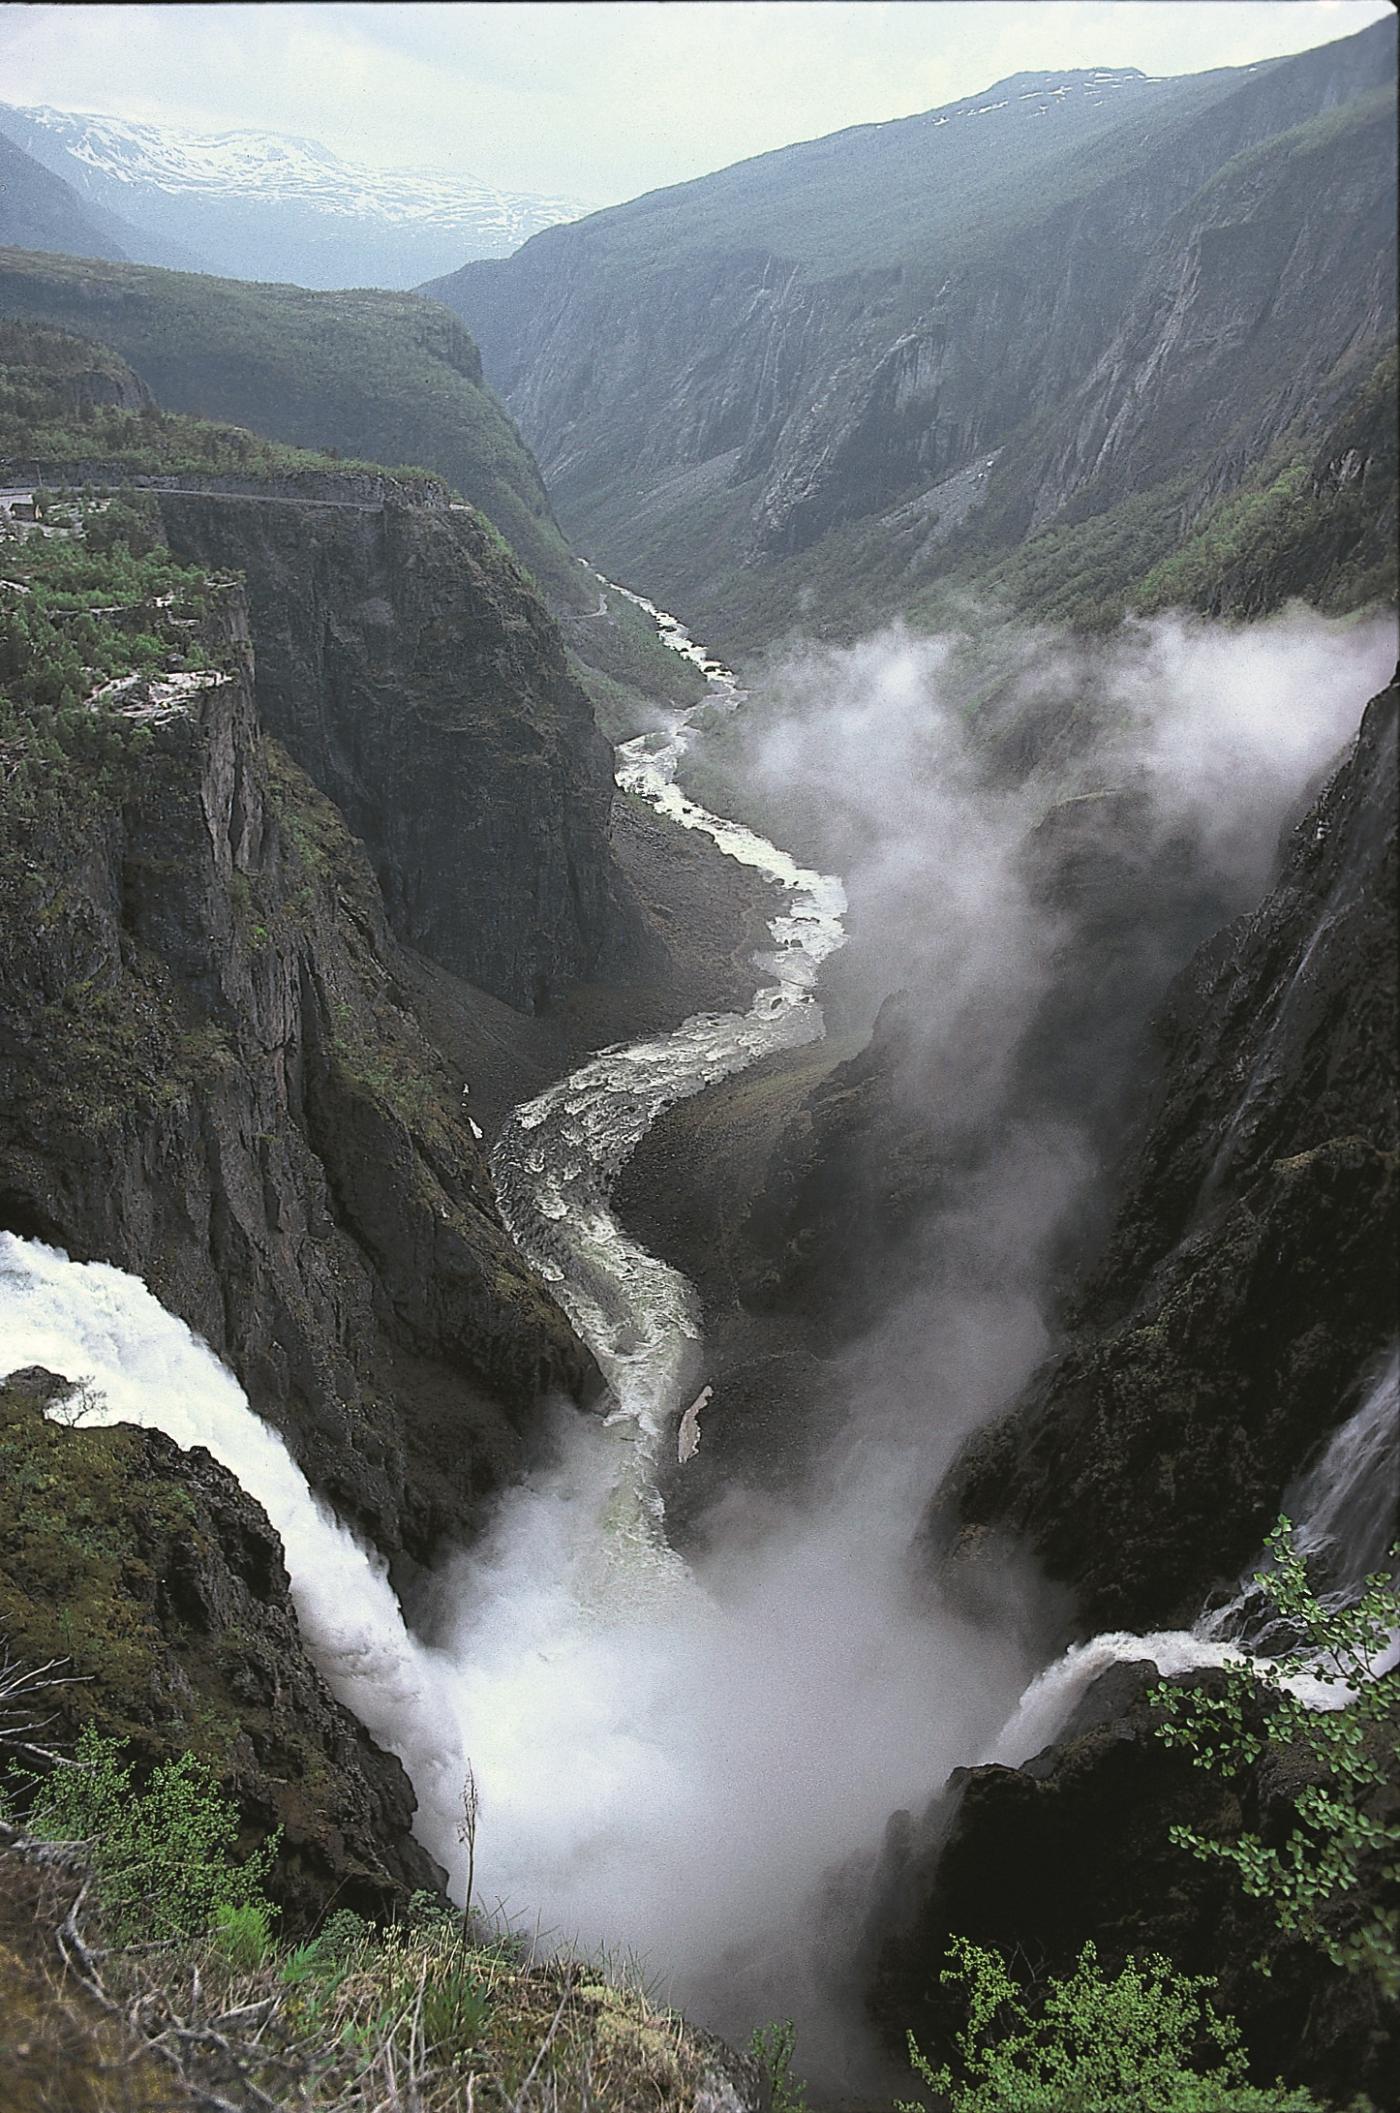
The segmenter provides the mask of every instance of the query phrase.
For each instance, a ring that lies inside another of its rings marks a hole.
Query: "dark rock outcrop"
[[[611,757],[543,606],[486,524],[468,509],[163,493],[158,500],[171,550],[192,563],[244,573],[257,652],[256,683],[260,716],[364,840],[397,935],[460,977],[525,1010],[544,1006],[566,981],[647,966],[642,922],[612,866],[608,836],[613,794]]]
[[[67,1380],[33,1368],[0,1381],[0,1633],[20,1664],[59,1663],[62,1677],[47,1692],[46,1742],[60,1745],[86,1724],[131,1742],[130,1756],[143,1770],[191,1749],[210,1765],[237,1804],[250,1838],[283,1830],[271,1888],[298,1924],[313,1920],[329,1901],[380,1914],[402,1905],[413,1890],[438,1884],[436,1867],[409,1835],[415,1800],[404,1772],[335,1700],[306,1653],[291,1602],[280,1542],[261,1510],[202,1448],[184,1452],[160,1432],[124,1425],[101,1429],[47,1420],[44,1409],[73,1400]]]
[[[0,942],[6,966],[0,1044],[0,1221],[9,1229],[136,1272],[238,1372],[255,1407],[284,1431],[315,1487],[388,1550],[423,1556],[442,1533],[463,1531],[483,1494],[523,1461],[543,1393],[587,1389],[592,1364],[499,1225],[483,1151],[470,1133],[461,1085],[425,1038],[404,995],[404,972],[366,859],[333,809],[257,726],[242,592],[228,588],[218,617],[232,670],[149,717],[142,738],[96,770],[51,766],[34,805],[13,799],[0,866]]]
[[[891,1820],[875,1885],[867,1970],[870,2007],[893,2051],[911,2028],[926,2048],[946,2047],[964,2017],[937,1979],[952,1935],[1000,1949],[1034,1986],[1071,1971],[1083,1943],[1092,1936],[1104,1968],[1115,1971],[1128,1954],[1164,1953],[1179,1971],[1219,1977],[1218,2006],[1239,2018],[1259,2081],[1283,2074],[1341,2104],[1365,2090],[1381,2105],[1396,2053],[1396,2018],[1371,1977],[1335,1969],[1312,1947],[1280,1935],[1268,1903],[1249,1899],[1229,1867],[1201,1864],[1167,1838],[1173,1823],[1225,1839],[1244,1826],[1274,1841],[1290,1832],[1297,1793],[1314,1776],[1298,1758],[1273,1755],[1237,1780],[1206,1773],[1154,1735],[1161,1716],[1146,1698],[1157,1668],[1124,1664],[1093,1686],[1057,1744],[1019,1768],[986,1766],[956,1771],[944,1792],[916,1823],[906,1812]],[[1384,1887],[1377,1857],[1369,1878],[1376,1900]],[[1267,1978],[1253,1964],[1262,1956],[1270,1963]],[[1219,1676],[1193,1676],[1209,1689]],[[1330,1927],[1346,1929],[1348,1909]]]
[[[1028,1538],[1050,1575],[1073,1585],[1086,1628],[1148,1628],[1194,1619],[1212,1586],[1230,1582],[1264,1539],[1282,1491],[1336,1425],[1352,1391],[1397,1330],[1396,867],[1396,688],[1371,703],[1354,749],[1293,835],[1281,877],[1263,905],[1204,945],[1174,988],[1158,1032],[1159,1086],[1144,1139],[1131,1160],[1106,1254],[1074,1311],[1067,1343],[1017,1409],[972,1442],[939,1501],[940,1531],[970,1548],[992,1527]]]

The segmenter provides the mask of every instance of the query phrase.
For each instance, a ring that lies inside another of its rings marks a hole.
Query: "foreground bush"
[[[949,1948],[950,1966],[941,1978],[966,1992],[967,2023],[956,2039],[958,2064],[934,2067],[909,2035],[910,2062],[921,2081],[956,2113],[1321,2113],[1311,2094],[1279,2084],[1261,2089],[1246,2081],[1246,2057],[1235,2022],[1216,2013],[1210,2004],[1211,1978],[1182,1976],[1160,1956],[1128,1961],[1111,1979],[1099,1968],[1095,1946],[1086,1943],[1072,1975],[1052,1981],[1039,2003],[1030,2003],[1000,1954],[958,1938]],[[899,2113],[926,2113],[917,2102],[900,2102]]]
[[[131,1767],[123,1759],[127,1742],[103,1735],[89,1724],[77,1743],[71,1765],[55,1768],[40,1787],[27,1822],[28,1834],[40,1840],[81,1843],[93,1869],[107,1935],[114,1944],[200,1935],[214,1927],[221,1914],[244,1917],[243,1930],[261,1927],[264,1943],[274,1910],[261,1889],[276,1856],[276,1836],[241,1861],[236,1853],[240,1824],[237,1808],[221,1794],[211,1771],[188,1751],[155,1770],[146,1789],[134,1790]]]

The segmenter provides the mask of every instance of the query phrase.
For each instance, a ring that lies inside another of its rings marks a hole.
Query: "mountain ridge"
[[[1093,478],[1082,464],[1042,507],[1025,483],[1046,442],[1071,460],[1082,391],[1140,298],[1151,308],[1177,261],[1197,272],[1217,221],[1237,213],[1229,186],[1250,190],[1259,222],[1292,214],[1324,250],[1329,208],[1323,178],[1348,184],[1349,226],[1366,256],[1329,263],[1335,284],[1304,318],[1309,390],[1366,336],[1364,279],[1393,257],[1393,152],[1382,131],[1360,127],[1366,97],[1394,95],[1394,22],[1288,60],[1162,81],[1123,76],[1110,95],[1068,94],[1035,116],[1059,80],[1004,96],[992,89],[939,112],[782,151],[538,236],[510,259],[472,264],[422,290],[462,315],[539,462],[566,530],[617,576],[645,576],[662,599],[734,652],[785,627],[818,586],[809,555],[829,545],[837,589],[843,585],[840,534],[866,537],[864,588],[906,607],[945,567],[942,482],[997,467],[970,496],[972,513],[1009,484],[1017,493],[999,547],[1061,517]],[[1271,415],[1236,447],[1231,434],[1253,404],[1283,405],[1275,374],[1250,368],[1250,323],[1220,314],[1219,344],[1197,348],[1225,392],[1212,497],[1234,488],[1288,421]],[[1277,144],[1305,125],[1354,127],[1354,169],[1337,139],[1322,138],[1310,191]],[[885,513],[915,503],[941,517],[898,539],[883,533]],[[1295,308],[1307,277],[1283,249],[1274,278]],[[1160,349],[1171,381],[1196,357],[1190,343]]]
[[[73,187],[0,131],[0,241],[7,245],[125,261],[130,251],[122,239],[128,233],[113,216],[85,204]]]
[[[559,196],[502,190],[467,172],[405,167],[386,169],[349,161],[313,138],[248,127],[201,131],[49,106],[2,104],[0,131],[74,188],[80,200],[105,212],[118,209],[130,219],[137,246],[127,250],[136,261],[167,263],[172,241],[214,270],[244,277],[286,279],[315,286],[375,282],[407,288],[435,257],[504,255],[538,230],[576,216],[584,208]]]

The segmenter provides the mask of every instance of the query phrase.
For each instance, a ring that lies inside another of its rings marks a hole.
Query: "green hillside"
[[[587,599],[533,463],[500,404],[482,382],[479,355],[466,330],[443,310],[414,296],[374,291],[317,293],[291,286],[254,284],[140,266],[0,250],[0,315],[51,323],[102,341],[129,362],[165,409],[244,426],[274,441],[385,465],[414,464],[435,472],[481,508],[552,597],[574,607]]]
[[[757,157],[687,183],[669,187],[535,238],[530,250],[543,254],[557,244],[641,274],[664,271],[674,252],[758,249],[800,265],[812,279],[844,275],[854,269],[909,269],[919,276],[969,256],[1102,181],[1106,172],[1126,172],[1157,142],[1239,83],[1233,70],[1163,82],[1124,72],[1103,99],[1070,106],[1037,136],[1023,125],[1010,155],[1004,130],[977,122],[1019,99],[1040,76],[1018,75],[961,102],[911,118],[854,128]],[[449,278],[424,289],[448,299]]]

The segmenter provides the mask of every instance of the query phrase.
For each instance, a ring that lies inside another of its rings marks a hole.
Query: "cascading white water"
[[[1383,1566],[1397,1529],[1396,1504],[1400,1465],[1400,1351],[1393,1347],[1364,1389],[1360,1405],[1338,1428],[1315,1465],[1284,1494],[1281,1510],[1295,1526],[1294,1546],[1313,1568],[1325,1601],[1346,1601],[1369,1574]],[[984,1755],[985,1760],[1016,1766],[1053,1742],[1094,1680],[1117,1664],[1151,1660],[1165,1676],[1266,1656],[1286,1655],[1295,1642],[1255,1580],[1256,1564],[1227,1605],[1206,1612],[1192,1630],[1145,1633],[1108,1632],[1070,1648],[1030,1684],[1013,1714]],[[1348,1702],[1352,1691],[1299,1670],[1282,1675],[1283,1684],[1312,1708],[1339,1708]],[[1375,1666],[1378,1672],[1393,1661],[1394,1646]]]
[[[1352,1593],[1368,1575],[1383,1569],[1400,1526],[1400,1345],[1392,1347],[1354,1414],[1335,1432],[1315,1466],[1283,1497],[1283,1513],[1297,1522],[1296,1546],[1317,1568],[1333,1594]]]
[[[454,1791],[463,1773],[455,1723],[431,1659],[408,1631],[381,1558],[360,1543],[320,1505],[279,1435],[254,1415],[236,1379],[186,1325],[166,1312],[140,1279],[104,1263],[76,1263],[55,1249],[4,1232],[0,1237],[0,1376],[36,1364],[88,1387],[83,1421],[95,1425],[123,1422],[161,1430],[185,1448],[205,1447],[264,1509],[282,1541],[297,1616],[309,1649],[333,1691],[383,1746],[403,1759],[421,1792],[440,1769]]]

